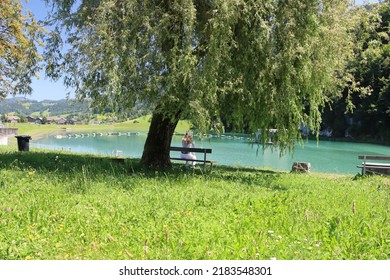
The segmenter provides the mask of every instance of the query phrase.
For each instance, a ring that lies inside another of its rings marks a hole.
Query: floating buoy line
[[[93,133],[73,133],[59,134],[55,136],[56,139],[77,138],[99,137],[100,136],[138,136],[142,134],[139,132],[103,132],[105,133],[99,132],[95,132]],[[211,134],[207,135],[203,135],[202,137],[203,139],[212,138],[216,138],[232,140],[242,140],[246,141],[253,142],[253,137],[243,136],[227,135],[223,134],[219,135],[214,134]],[[180,134],[174,134],[177,135],[182,135]]]
[[[138,132],[109,132],[105,133],[74,133],[60,134],[55,136],[56,139],[73,138],[85,138],[89,137],[108,136],[138,136],[142,133]]]

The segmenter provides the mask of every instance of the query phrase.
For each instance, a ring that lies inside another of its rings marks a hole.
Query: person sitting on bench
[[[186,148],[194,148],[195,146],[193,138],[193,133],[192,131],[187,131],[182,139],[182,146]],[[195,154],[196,153],[188,152],[184,152],[182,151],[180,155],[180,158],[185,159],[189,159],[186,162],[186,166],[188,166],[188,161],[194,160],[198,159],[197,158]],[[196,162],[194,161],[192,161],[192,166],[195,166]]]

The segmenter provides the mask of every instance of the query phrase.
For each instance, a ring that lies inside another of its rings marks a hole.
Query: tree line
[[[390,3],[387,1],[383,3],[362,7],[356,12],[359,16],[359,20],[351,31],[354,37],[354,42],[353,55],[348,61],[347,67],[351,80],[350,85],[355,86],[355,91],[351,94],[347,87],[324,109],[322,129],[331,128],[335,137],[349,137],[357,139],[375,140],[390,143],[390,27]],[[363,91],[356,90],[357,88],[364,89]]]

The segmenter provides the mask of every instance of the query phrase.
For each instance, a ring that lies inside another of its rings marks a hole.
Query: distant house
[[[20,118],[17,116],[7,116],[7,121],[11,123],[16,123],[20,122]]]
[[[57,117],[47,117],[47,122],[50,123],[57,123],[57,122],[59,118]]]
[[[27,122],[30,123],[36,123],[37,119],[37,118],[31,116],[27,116]]]
[[[67,124],[67,120],[64,118],[61,118],[57,119],[56,123],[60,125],[64,125]]]
[[[58,117],[48,117],[47,120],[49,123],[53,123],[61,125],[67,124],[67,122],[66,118]]]
[[[73,118],[67,120],[67,124],[74,125],[75,124],[79,124],[78,119],[77,117],[73,117]]]

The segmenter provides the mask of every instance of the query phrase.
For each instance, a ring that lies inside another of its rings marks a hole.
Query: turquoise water
[[[303,146],[297,145],[293,154],[288,153],[280,158],[278,150],[269,148],[264,151],[256,145],[250,144],[246,138],[221,137],[223,138],[209,138],[202,141],[196,140],[195,147],[212,148],[212,154],[207,157],[218,162],[216,164],[247,167],[272,168],[273,169],[287,171],[291,170],[292,163],[296,161],[310,162],[312,167],[312,172],[355,174],[361,172],[356,166],[360,163],[357,157],[364,154],[377,155],[390,155],[390,147],[378,145],[368,144],[327,141],[322,141],[318,142],[309,140]],[[142,155],[143,148],[146,138],[146,133],[121,133],[121,135],[102,135],[89,133],[79,137],[55,136],[29,142],[30,146],[56,150],[66,150],[78,152],[107,155],[112,155],[119,154],[127,157],[140,158]],[[181,136],[174,136],[172,146],[181,146]],[[204,155],[198,154],[198,159]],[[176,152],[170,153],[174,157]]]

